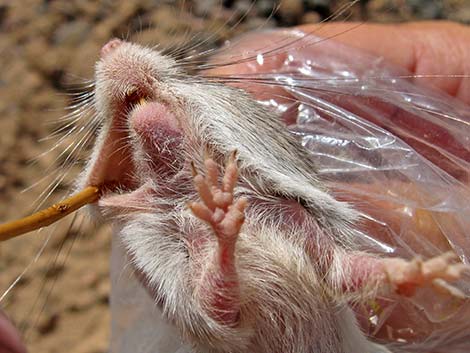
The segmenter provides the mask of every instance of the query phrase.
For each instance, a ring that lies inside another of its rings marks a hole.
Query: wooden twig
[[[90,186],[68,198],[48,208],[44,209],[24,218],[2,224],[0,224],[0,242],[4,241],[23,234],[52,224],[85,205],[97,201],[100,195],[100,189],[94,186]]]

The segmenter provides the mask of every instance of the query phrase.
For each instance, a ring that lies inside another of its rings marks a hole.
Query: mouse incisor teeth
[[[145,98],[141,97],[140,99],[139,97],[138,103],[139,105],[143,105],[147,102]]]

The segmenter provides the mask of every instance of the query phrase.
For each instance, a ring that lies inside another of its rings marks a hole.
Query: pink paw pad
[[[100,54],[101,58],[103,58],[109,54],[112,51],[122,44],[123,42],[122,40],[115,38],[113,38],[104,45],[101,49]]]

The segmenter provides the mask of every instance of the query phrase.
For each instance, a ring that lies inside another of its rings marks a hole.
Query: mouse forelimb
[[[194,183],[200,198],[201,202],[194,202],[189,205],[194,214],[199,218],[209,224],[216,239],[216,250],[212,253],[212,257],[206,267],[196,288],[196,292],[208,313],[214,319],[226,325],[236,325],[238,320],[240,305],[239,282],[236,266],[235,247],[240,230],[244,222],[244,213],[247,203],[245,197],[234,201],[233,191],[237,181],[238,172],[234,152],[228,161],[221,185],[218,185],[218,165],[211,159],[205,160],[206,174],[205,178],[198,173],[194,178]]]

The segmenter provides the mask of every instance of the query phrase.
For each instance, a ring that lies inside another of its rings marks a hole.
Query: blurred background
[[[81,161],[89,155],[90,144],[75,150],[67,147],[77,135],[65,138],[62,144],[57,145],[57,138],[43,140],[58,128],[65,133],[72,131],[80,122],[59,121],[67,112],[66,107],[74,104],[74,93],[87,91],[87,80],[93,79],[93,69],[102,45],[112,37],[126,38],[140,43],[172,47],[204,41],[206,46],[218,46],[231,37],[250,30],[319,22],[329,18],[351,1],[317,0],[285,0],[280,4],[276,13],[271,16],[277,1],[265,0],[204,0],[170,1],[148,0],[119,1],[65,0],[0,1],[0,222],[29,214],[43,202],[48,205],[71,191],[74,180],[82,168]],[[16,239],[0,245],[0,306],[22,331],[31,352],[99,353],[107,351],[109,336],[109,267],[110,233],[107,227],[95,227],[80,214],[33,235]],[[418,20],[445,19],[470,24],[470,3],[466,0],[365,0],[358,2],[336,20],[376,22],[398,22]],[[57,189],[48,197],[48,186],[52,183]]]

